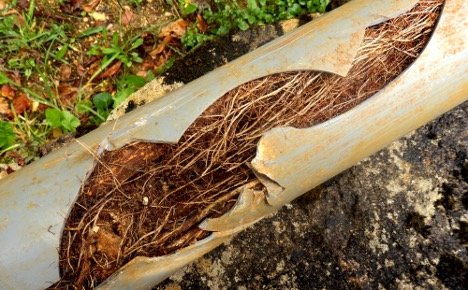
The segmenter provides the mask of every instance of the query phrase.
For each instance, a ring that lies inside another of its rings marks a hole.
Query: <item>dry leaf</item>
[[[107,78],[111,77],[116,74],[119,70],[122,64],[122,62],[120,61],[118,61],[111,66],[105,71],[100,75],[100,78]]]
[[[83,66],[79,65],[78,67],[77,65],[77,74],[82,77],[83,76],[85,75],[87,71]]]
[[[0,1],[0,10],[3,10],[6,6],[6,4],[2,1]]]
[[[73,87],[69,85],[65,84],[60,84],[58,89],[61,96],[66,95],[72,94],[78,92],[78,88],[77,87]]]
[[[87,75],[94,75],[94,73],[96,73],[101,67],[101,63],[98,61],[94,61],[96,62],[91,63],[88,67],[87,71],[85,71],[89,74]]]
[[[13,106],[15,111],[17,115],[22,115],[29,107],[31,103],[31,101],[27,96],[25,93],[21,93],[18,97],[13,100]],[[13,115],[10,116],[13,118]]]
[[[181,38],[185,35],[186,31],[187,25],[186,21],[182,19],[178,19],[178,20],[171,22],[161,29],[161,32],[159,36],[160,38],[164,38],[168,35],[172,35],[172,36],[177,38]]]
[[[65,64],[62,64],[60,68],[60,74],[59,79],[62,81],[68,80],[70,78],[71,74],[71,67]]]
[[[159,54],[165,49],[166,45],[170,43],[172,41],[173,37],[169,34],[165,36],[162,42],[158,44],[158,46],[154,50],[149,53],[150,56],[154,57]]]
[[[19,71],[15,69],[12,74],[9,75],[10,79],[15,83],[19,85],[21,85],[21,80],[22,76],[20,75]]]
[[[10,99],[14,98],[15,94],[15,90],[13,90],[9,84],[4,84],[1,88],[1,96],[6,98]]]
[[[60,84],[58,88],[58,92],[61,100],[62,102],[63,103],[67,105],[73,105],[74,101],[75,103],[76,101],[77,94],[79,89],[77,87],[73,87],[67,84]]]
[[[89,13],[98,5],[101,0],[93,0],[87,3],[87,4],[82,6],[84,11]]]
[[[125,8],[125,10],[123,14],[122,13],[121,24],[125,26],[126,26],[131,23],[134,19],[134,15],[133,11],[129,8]]]
[[[10,107],[6,99],[1,97],[0,98],[0,118],[2,115],[6,116],[10,116],[12,113],[10,109]],[[2,119],[1,117],[0,119]]]
[[[197,26],[198,30],[202,33],[205,33],[207,29],[208,26],[206,22],[203,18],[201,14],[197,14],[197,18],[196,16],[197,22]]]
[[[76,98],[78,94],[78,88],[69,86],[70,85],[64,84],[66,85],[60,85],[58,91],[59,89],[60,100],[61,100],[63,104],[71,106],[76,102]]]

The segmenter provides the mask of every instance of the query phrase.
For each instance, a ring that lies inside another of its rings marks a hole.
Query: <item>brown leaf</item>
[[[86,4],[82,6],[84,11],[88,13],[92,12],[94,8],[98,5],[101,0],[93,0],[91,1]]]
[[[123,14],[122,15],[121,20],[121,24],[125,26],[126,26],[131,23],[134,19],[135,18],[134,15],[133,11],[129,8],[125,8],[125,10]]]
[[[165,49],[167,44],[168,44],[172,41],[173,37],[169,34],[165,36],[162,42],[158,44],[158,46],[154,50],[149,53],[150,56],[154,57],[159,54]]]
[[[7,116],[11,116],[12,114],[10,107],[6,99],[1,97],[0,98],[0,118],[2,115]]]
[[[60,84],[58,90],[59,88],[59,93],[61,96],[66,95],[72,94],[78,92],[78,88],[77,87],[73,87],[69,85],[65,84]]]
[[[13,106],[15,111],[17,115],[22,115],[29,107],[31,103],[31,102],[25,93],[21,93],[18,97],[13,100]],[[13,117],[13,115],[10,116]]]
[[[18,0],[17,4],[19,4],[17,5],[23,9],[28,9],[29,5],[29,1],[27,0]]]
[[[77,74],[82,77],[83,76],[85,75],[87,71],[83,66],[79,65],[78,67],[77,65]]]
[[[37,110],[41,112],[45,111],[48,107],[49,108],[50,107],[46,105],[41,103],[38,107]]]
[[[59,79],[62,81],[68,80],[70,78],[71,74],[71,67],[65,64],[62,64],[60,68],[60,72]]]
[[[101,67],[101,63],[98,61],[91,63],[88,67],[87,71],[86,71],[88,75],[94,75],[94,73],[96,73]]]
[[[197,26],[198,30],[202,33],[205,33],[207,29],[208,26],[206,22],[203,18],[201,14],[197,14],[197,18],[196,16],[197,22]]]
[[[9,75],[10,79],[14,82],[19,85],[21,85],[21,75],[18,70],[14,70],[12,74]]]
[[[178,20],[171,22],[161,29],[161,32],[159,36],[160,38],[164,38],[168,35],[172,35],[172,36],[177,38],[181,38],[185,35],[187,26],[187,22],[186,21],[182,19],[178,19]]]
[[[6,6],[6,4],[2,1],[0,1],[0,10],[3,10]]]
[[[61,100],[62,102],[63,103],[67,105],[73,105],[74,102],[76,102],[77,93],[79,89],[77,87],[73,87],[67,84],[60,84],[58,88],[58,92]]]
[[[4,84],[1,88],[1,96],[6,98],[10,99],[14,98],[15,94],[15,90],[13,90],[9,84]]]
[[[107,78],[111,77],[116,74],[119,70],[122,64],[122,62],[121,61],[117,61],[105,71],[100,75],[100,78]]]

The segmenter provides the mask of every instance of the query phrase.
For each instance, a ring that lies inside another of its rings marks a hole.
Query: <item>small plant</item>
[[[301,16],[306,13],[317,12],[325,12],[326,7],[331,0],[248,0],[244,7],[236,1],[224,0],[213,0],[216,4],[216,10],[212,11],[208,9],[204,10],[203,15],[208,23],[217,27],[214,33],[218,35],[223,35],[236,28],[244,31],[253,25],[261,25]]]
[[[111,111],[119,105],[133,93],[146,84],[147,82],[144,78],[134,75],[124,75],[117,83],[117,88],[115,96],[108,92],[101,92],[95,95],[91,101],[82,101],[77,103],[75,110],[79,113],[90,113],[94,115],[89,118],[96,125],[98,125],[105,121],[109,115]]]
[[[92,28],[80,34],[79,37],[87,36],[101,32],[102,36],[101,41],[97,44],[93,44],[87,54],[102,57],[101,64],[99,68],[88,81],[89,84],[93,80],[116,60],[121,61],[125,67],[131,67],[134,62],[141,63],[143,60],[135,50],[144,43],[139,34],[125,41],[123,41],[117,32],[113,32],[110,45],[107,40],[107,29],[101,26]]]
[[[56,108],[49,108],[45,110],[46,123],[52,128],[57,129],[61,129],[63,133],[75,132],[80,123],[79,119],[72,114],[68,111],[64,110],[60,110]]]
[[[0,123],[0,152],[9,150],[9,147],[13,146],[16,138],[16,135],[13,129],[13,127],[9,122],[3,121],[1,122]]]
[[[202,34],[197,27],[196,22],[193,26],[189,27],[187,27],[187,31],[183,38],[181,39],[181,43],[183,44],[185,49],[188,50],[196,48],[205,42],[214,38],[214,37],[215,36],[211,35]]]

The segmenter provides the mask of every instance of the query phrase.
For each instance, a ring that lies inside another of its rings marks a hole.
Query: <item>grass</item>
[[[171,66],[176,60],[209,40],[236,30],[245,30],[253,26],[271,23],[313,12],[323,12],[330,0],[214,0],[210,2],[197,0],[168,0],[161,2],[153,1],[152,5],[158,5],[151,25],[139,22],[141,17],[148,14],[149,5],[145,0],[59,1],[54,2],[43,0],[18,0],[10,1],[0,0],[0,163],[14,162],[24,165],[40,157],[41,147],[62,135],[72,133],[78,136],[104,122],[111,111],[131,94]]]

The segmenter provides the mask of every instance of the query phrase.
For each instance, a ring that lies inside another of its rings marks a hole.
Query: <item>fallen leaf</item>
[[[71,74],[71,67],[65,64],[62,64],[60,68],[60,74],[59,79],[62,81],[68,80],[70,78]]]
[[[2,1],[0,1],[0,10],[3,10],[6,6],[6,4]]]
[[[129,8],[125,8],[125,10],[121,18],[121,24],[125,26],[126,26],[131,23],[134,19],[134,15],[133,11]]]
[[[10,107],[6,99],[1,97],[0,98],[0,117],[3,115],[4,116],[10,116],[12,113],[10,109]],[[3,119],[4,118],[0,118],[1,121],[1,119]]]
[[[76,101],[77,94],[79,89],[77,87],[73,87],[67,84],[60,84],[58,88],[58,92],[61,100],[65,105],[68,105],[73,106],[73,105]]]
[[[21,93],[17,98],[13,99],[13,107],[17,115],[22,115],[29,107],[31,103],[31,101],[27,96],[25,93]],[[10,116],[12,118],[14,117],[12,113]]]
[[[177,38],[181,38],[185,35],[187,26],[187,22],[186,21],[182,19],[178,19],[178,20],[171,22],[162,28],[159,36],[160,38],[164,38],[168,35],[172,35],[172,36]]]
[[[205,33],[207,29],[208,26],[206,22],[203,18],[201,14],[197,14],[197,18],[196,16],[197,22],[197,26],[198,30],[202,33]]]
[[[1,96],[6,98],[10,99],[14,98],[15,94],[15,90],[13,90],[9,84],[3,84],[1,88]]]
[[[10,80],[11,78],[16,84],[21,85],[21,75],[17,69],[16,68],[10,76]]]
[[[40,103],[37,108],[38,111],[42,112],[49,108],[50,107],[44,104]]]
[[[82,6],[84,11],[89,13],[98,5],[101,0],[93,0],[91,1],[86,4]]]
[[[100,78],[107,78],[111,77],[116,74],[119,70],[122,64],[122,62],[120,61],[118,61],[111,66],[105,71],[100,75]]]
[[[154,57],[159,54],[165,49],[167,44],[168,44],[172,41],[173,37],[169,34],[165,36],[162,42],[158,44],[158,46],[154,50],[149,53],[150,56]]]
[[[73,87],[67,84],[60,84],[58,90],[60,95],[67,95],[72,94],[78,92],[78,88],[77,87]]]
[[[19,4],[17,5],[23,9],[28,9],[29,5],[29,1],[27,0],[18,0],[17,4]]]
[[[97,62],[94,62],[89,65],[87,70],[86,71],[88,75],[94,75],[94,73],[96,73],[101,67],[101,63],[99,61],[95,61]]]
[[[83,76],[85,75],[87,71],[83,66],[79,65],[78,67],[77,65],[77,74],[82,77]]]

